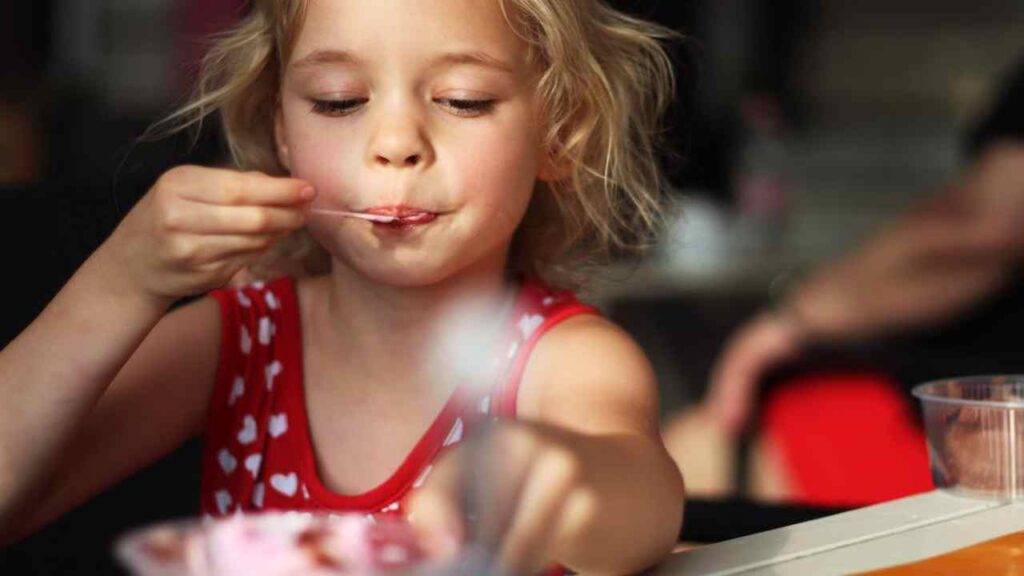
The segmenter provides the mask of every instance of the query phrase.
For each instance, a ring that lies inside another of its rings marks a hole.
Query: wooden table
[[[653,573],[658,576],[721,575],[771,575],[844,574],[887,567],[930,557],[1024,529],[1024,501],[1014,503],[973,499],[938,491],[923,494],[719,543],[677,554]]]

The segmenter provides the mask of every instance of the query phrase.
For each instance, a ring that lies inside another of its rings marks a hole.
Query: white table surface
[[[658,576],[721,575],[771,575],[844,574],[887,567],[923,559],[1024,529],[1024,502],[1014,503],[973,499],[938,491],[927,493],[715,544],[676,554],[654,573]]]

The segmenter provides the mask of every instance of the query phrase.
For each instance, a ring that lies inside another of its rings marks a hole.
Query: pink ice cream
[[[361,515],[326,516],[292,512],[254,515],[241,515],[221,520],[163,525],[134,532],[118,543],[117,555],[139,576],[360,576],[393,572],[409,569],[425,559],[411,526],[401,522],[386,520],[370,521]]]

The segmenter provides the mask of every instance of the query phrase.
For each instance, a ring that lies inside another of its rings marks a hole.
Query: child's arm
[[[222,286],[235,271],[260,254],[271,242],[304,223],[305,183],[237,172],[189,167],[166,174],[129,214],[107,242],[94,253],[42,313],[23,333],[0,352],[0,516],[0,539],[10,539],[44,523],[169,450],[200,429],[218,358],[219,316],[215,302],[207,298],[161,318],[176,298]]]
[[[0,476],[0,541],[23,537],[176,447],[199,430],[218,359],[219,319],[216,302],[209,298],[182,308],[159,321],[162,309],[139,303],[136,307],[107,292],[110,287],[92,263],[87,263],[32,325],[0,354],[0,394],[5,399],[0,409]],[[110,375],[130,356],[115,378]]]
[[[622,574],[638,572],[667,555],[677,540],[682,521],[683,489],[681,474],[663,446],[659,435],[657,393],[654,375],[642,351],[628,336],[601,317],[578,317],[555,327],[539,342],[527,366],[519,396],[518,416],[521,422],[504,424],[497,432],[486,452],[499,456],[488,462],[488,470],[474,471],[486,485],[491,517],[507,526],[479,528],[484,533],[495,529],[504,534],[497,561],[513,573],[529,574],[554,560],[582,574]],[[430,487],[413,501],[413,519],[435,533],[456,525],[459,479],[455,464],[434,473]],[[511,513],[501,509],[518,499]]]
[[[538,344],[525,371],[519,402],[519,418],[552,426],[564,436],[551,442],[555,456],[549,473],[553,478],[568,469],[567,477],[574,480],[558,530],[554,535],[553,559],[582,574],[622,574],[640,571],[670,552],[679,536],[682,520],[684,490],[681,473],[662,443],[659,430],[659,403],[655,376],[643,352],[630,337],[606,319],[586,315],[554,327]]]

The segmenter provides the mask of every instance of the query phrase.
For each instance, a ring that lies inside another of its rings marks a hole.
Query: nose
[[[433,161],[433,152],[425,131],[415,114],[393,111],[381,122],[369,144],[368,153],[370,164],[379,167],[410,168],[423,168]]]

